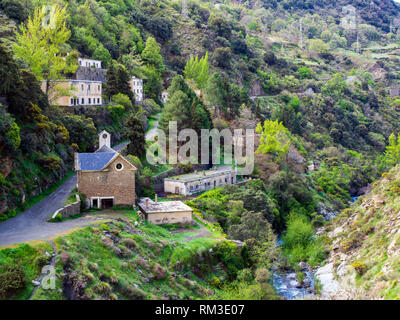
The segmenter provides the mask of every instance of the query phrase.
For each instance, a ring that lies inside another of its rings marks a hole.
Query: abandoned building
[[[79,66],[94,68],[101,68],[101,62],[100,60],[88,59],[82,58],[78,58],[78,62]]]
[[[192,215],[193,211],[191,207],[188,206],[181,201],[167,201],[159,202],[156,195],[155,201],[153,201],[149,198],[142,198],[138,203],[139,208],[149,222],[155,224],[174,224],[178,223],[185,224],[190,224],[193,220]]]
[[[102,87],[106,79],[105,75],[107,70],[101,68],[101,61],[97,60],[78,58],[78,68],[74,74],[68,79],[60,79],[54,83],[56,90],[50,93],[50,99],[55,104],[62,106],[98,106],[103,104],[102,93]],[[42,81],[41,85],[42,91],[46,92],[46,81]],[[68,90],[69,94],[59,94],[60,91]]]
[[[164,191],[168,193],[184,195],[191,195],[202,191],[209,190],[215,188],[220,187],[226,184],[236,184],[236,171],[231,167],[221,167],[221,168],[197,172],[195,172],[167,178],[164,179]]]
[[[89,207],[102,208],[109,208],[115,206],[133,206],[135,203],[135,174],[136,168],[119,153],[110,147],[111,137],[107,131],[103,130],[99,135],[99,149],[93,153],[75,153],[75,169],[77,173],[77,185],[78,191],[86,196]]]
[[[132,92],[135,94],[135,100],[139,102],[143,101],[144,99],[143,83],[143,79],[140,79],[133,76],[130,81],[130,84]]]
[[[70,93],[69,95],[57,96],[53,92],[51,99],[56,104],[63,106],[75,106],[82,105],[87,106],[91,105],[95,106],[102,105],[102,81],[78,80],[71,80],[63,80],[57,81],[56,86],[61,89],[68,89]],[[42,90],[45,92],[46,83],[42,81]]]

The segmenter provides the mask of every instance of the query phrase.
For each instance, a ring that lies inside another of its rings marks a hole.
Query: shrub
[[[359,261],[355,261],[350,265],[354,268],[358,275],[363,275],[365,272],[367,268],[367,265],[364,263]]]
[[[254,278],[253,273],[250,268],[246,268],[239,271],[237,276],[237,280],[241,282],[251,283],[252,282]]]
[[[26,281],[25,275],[21,266],[17,264],[6,264],[1,266],[0,267],[0,299],[6,299],[11,297],[19,291],[25,287]]]

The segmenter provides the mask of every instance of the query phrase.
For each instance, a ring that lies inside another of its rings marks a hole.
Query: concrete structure
[[[93,105],[95,106],[102,105],[102,81],[76,80],[61,80],[56,82],[55,86],[56,88],[49,98],[53,103],[62,106],[73,106],[84,105],[86,106]],[[57,88],[64,90],[69,90],[69,95],[62,95],[58,96],[58,92]],[[41,86],[44,93],[46,89],[46,82],[42,80]]]
[[[192,218],[193,209],[188,206],[181,201],[172,201],[158,202],[156,197],[156,201],[153,201],[149,198],[142,198],[138,203],[139,208],[149,222],[155,224],[173,224],[177,223],[186,224],[192,223],[193,219]]]
[[[220,167],[222,168],[191,173],[164,179],[164,191],[168,193],[178,194],[183,195],[191,195],[199,192],[216,188],[222,186],[226,184],[236,184],[236,171],[231,167]]]
[[[77,173],[78,184],[77,185],[78,191],[86,196],[89,201],[90,207],[103,208],[107,208],[115,206],[133,206],[135,203],[135,174],[136,168],[119,153],[110,147],[110,134],[106,131],[102,131],[99,135],[99,149],[93,153],[75,153],[75,169]]]
[[[96,68],[101,68],[101,61],[99,60],[88,59],[82,58],[78,58],[78,62],[79,66],[85,67]]]
[[[135,100],[140,102],[144,100],[143,80],[144,79],[140,79],[133,76],[131,80],[130,79],[130,84],[132,92],[135,94]]]

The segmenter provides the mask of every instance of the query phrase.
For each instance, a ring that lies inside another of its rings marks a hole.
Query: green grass
[[[50,254],[54,251],[49,243],[39,243],[41,244],[34,245],[22,244],[15,248],[8,248],[0,250],[0,299],[15,299],[13,300],[28,299],[34,288],[32,281],[38,277],[42,268],[49,261],[50,257],[45,254],[46,250]]]

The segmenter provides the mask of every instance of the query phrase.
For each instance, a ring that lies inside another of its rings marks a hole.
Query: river
[[[310,284],[307,289],[305,286],[299,286],[299,283],[296,279],[296,274],[293,270],[289,271],[284,271],[276,270],[273,274],[273,285],[278,295],[279,295],[288,300],[298,299],[302,299],[314,293],[314,274],[307,270],[303,271],[306,275],[305,280],[309,281]]]
[[[287,300],[302,299],[309,295],[312,295],[314,292],[314,273],[309,271],[308,265],[304,264],[303,265],[302,271],[305,275],[304,280],[305,285],[300,285],[299,281],[296,278],[296,272],[292,270],[277,269],[273,271],[273,285],[278,295],[282,297]],[[282,239],[278,235],[277,246],[282,246]]]

